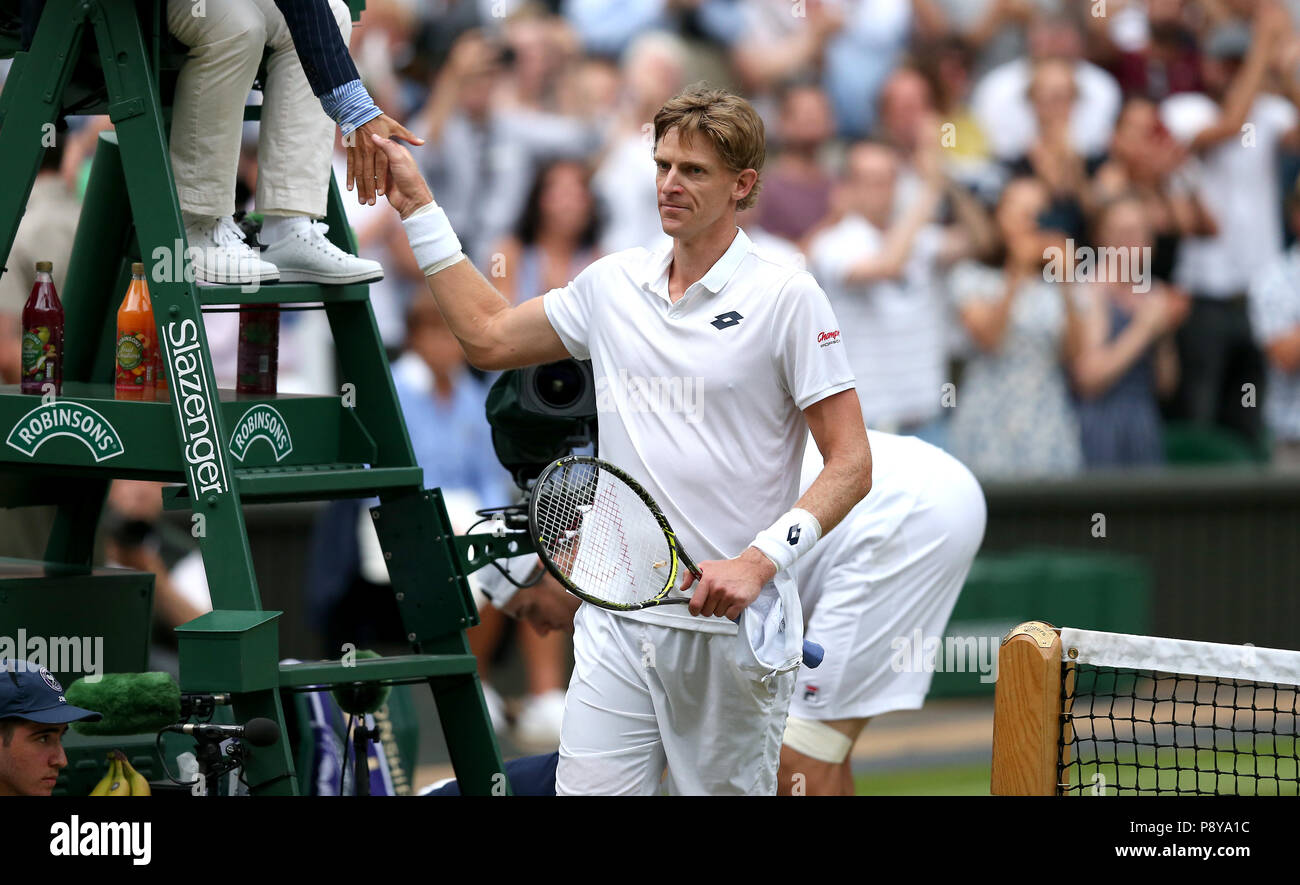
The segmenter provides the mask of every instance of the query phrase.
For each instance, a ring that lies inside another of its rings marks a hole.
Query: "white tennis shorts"
[[[575,664],[566,698],[556,779],[556,795],[657,795],[666,790],[671,795],[775,795],[781,745],[795,672],[746,672],[737,662],[739,635],[707,633],[642,623],[584,603],[575,617]]]
[[[924,637],[941,637],[983,538],[987,513],[982,491],[972,474],[954,458],[944,455],[934,459],[927,484],[896,529],[883,537],[844,535],[832,546],[839,532],[853,533],[852,515],[820,544],[800,565],[799,590],[805,617],[805,637],[825,647],[825,662],[815,670],[800,667],[789,715],[804,719],[826,721],[866,718],[892,711],[921,708],[932,681],[932,673],[900,661],[899,642],[913,639],[918,628]]]

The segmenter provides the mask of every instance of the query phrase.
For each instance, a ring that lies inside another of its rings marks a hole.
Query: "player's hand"
[[[375,135],[371,141],[386,160],[386,179],[383,185],[383,193],[404,220],[418,208],[433,202],[433,196],[409,151],[395,142]]]
[[[751,547],[739,556],[728,560],[707,561],[700,564],[702,576],[688,607],[692,615],[738,618],[743,610],[755,601],[762,589],[775,575],[776,567],[763,553]],[[694,576],[688,571],[682,590],[688,589],[694,582]]]
[[[355,182],[359,203],[374,205],[377,192],[380,196],[385,194],[388,160],[384,153],[375,147],[372,136],[378,136],[385,139],[401,139],[416,145],[423,145],[425,140],[415,135],[384,113],[358,127],[345,141],[347,145],[347,170],[346,174],[347,190],[352,191]]]

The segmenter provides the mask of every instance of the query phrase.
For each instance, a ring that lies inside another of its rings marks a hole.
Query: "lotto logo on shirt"
[[[824,331],[819,333],[817,341],[821,347],[826,347],[839,342],[841,333],[839,329],[832,331]]]

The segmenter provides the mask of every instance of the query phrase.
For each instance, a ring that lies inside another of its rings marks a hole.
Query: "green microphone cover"
[[[391,693],[391,686],[372,682],[364,683],[336,685],[331,691],[331,695],[344,713],[355,715],[362,715],[376,712],[385,705]],[[371,650],[357,650],[355,654],[357,659],[373,659],[382,656]]]
[[[97,722],[72,722],[72,728],[81,734],[89,736],[142,734],[157,731],[164,724],[177,722],[180,717],[180,693],[177,684],[167,672],[104,674],[96,682],[88,682],[84,676],[68,686],[64,694],[69,704],[102,713],[104,718]]]

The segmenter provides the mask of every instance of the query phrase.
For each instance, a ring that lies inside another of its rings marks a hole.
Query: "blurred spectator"
[[[759,208],[764,200],[761,193],[758,202],[743,210],[737,211],[737,224],[751,240],[756,248],[762,250],[770,259],[779,263],[803,269],[807,269],[807,258],[796,244],[780,236],[767,231],[759,222]]]
[[[563,287],[597,257],[598,225],[587,166],[576,161],[560,160],[543,167],[537,175],[514,233],[497,245],[495,253],[501,256],[501,271],[496,283],[497,290],[516,303],[541,295],[553,288]],[[496,278],[498,268],[492,267],[491,272]]]
[[[1078,410],[1085,462],[1089,468],[1162,464],[1164,457],[1158,399],[1172,394],[1177,384],[1178,363],[1172,333],[1185,316],[1189,303],[1184,295],[1148,277],[1104,280],[1080,287],[1079,295],[1082,344],[1072,369],[1074,388],[1080,399]],[[1133,195],[1119,198],[1102,207],[1097,214],[1095,244],[1100,255],[1118,254],[1121,261],[1096,260],[1096,268],[1128,268],[1142,275],[1141,255],[1149,254],[1154,237],[1143,200]]]
[[[1185,170],[1186,149],[1176,142],[1160,120],[1157,106],[1146,98],[1132,97],[1124,105],[1117,124],[1108,159],[1097,171],[1091,186],[1093,205],[1100,205],[1132,193],[1142,200],[1153,235],[1152,275],[1164,282],[1172,279],[1180,242],[1184,237],[1213,235],[1216,231],[1215,222],[1199,199]]]
[[[1067,16],[1035,18],[1029,29],[1029,56],[1015,59],[993,69],[978,82],[972,96],[972,107],[995,156],[1003,161],[1011,162],[1028,153],[1038,134],[1029,90],[1036,64],[1047,59],[1062,59],[1073,65],[1076,97],[1070,118],[1070,145],[1076,153],[1086,157],[1102,153],[1108,144],[1121,103],[1121,93],[1113,77],[1103,69],[1082,59],[1083,41],[1078,27]]]
[[[846,11],[841,4],[827,0],[805,0],[803,16],[795,15],[791,0],[752,0],[740,3],[710,0],[708,7],[731,6],[738,18],[738,25],[731,47],[731,62],[742,89],[768,125],[773,124],[770,98],[781,83],[806,75],[820,75],[823,56],[832,38],[844,28]]]
[[[111,482],[103,520],[104,551],[108,564],[152,573],[154,577],[153,639],[150,650],[150,669],[178,674],[179,664],[174,629],[213,609],[203,572],[201,556],[189,535],[162,520],[162,483],[118,479]],[[196,566],[199,580],[192,580]]]
[[[560,1],[561,14],[571,23],[581,40],[583,47],[590,53],[611,58],[618,57],[644,32],[668,28],[667,0],[564,0]]]
[[[1026,154],[1010,164],[1011,177],[1033,175],[1043,182],[1051,196],[1044,225],[1077,240],[1084,239],[1089,198],[1087,181],[1101,164],[1100,152],[1088,156],[1080,155],[1071,136],[1078,94],[1075,82],[1075,65],[1063,59],[1047,58],[1035,64],[1029,89],[1029,98],[1033,111],[1037,133]]]
[[[1247,315],[1246,292],[1253,274],[1282,256],[1283,236],[1279,215],[1273,208],[1279,200],[1278,161],[1280,146],[1297,144],[1297,112],[1293,102],[1261,91],[1270,66],[1289,31],[1287,14],[1271,2],[1260,2],[1252,30],[1235,21],[1218,26],[1206,41],[1204,75],[1208,94],[1182,93],[1163,102],[1160,116],[1173,135],[1199,158],[1198,195],[1217,220],[1217,234],[1182,242],[1174,279],[1194,296],[1191,312],[1179,335],[1182,378],[1178,415],[1200,426],[1220,425],[1236,431],[1253,443],[1259,442],[1262,428],[1257,401],[1265,397],[1263,360],[1252,335]],[[1285,71],[1294,101],[1295,71]]]
[[[952,262],[971,256],[987,222],[969,197],[958,196],[957,205],[968,210],[960,215],[964,223],[945,228],[933,222],[946,186],[939,162],[937,139],[930,138],[921,159],[923,182],[914,202],[895,209],[899,161],[891,147],[863,142],[850,148],[840,189],[843,219],[814,236],[809,250],[814,272],[829,297],[847,344],[865,421],[869,427],[919,437],[942,446],[942,386],[948,379],[947,350],[948,304],[941,274]]]
[[[423,469],[426,487],[471,491],[484,507],[508,503],[513,497],[507,473],[496,460],[484,411],[487,393],[486,385],[471,374],[460,346],[446,324],[431,294],[426,291],[415,298],[407,313],[407,351],[392,364],[394,384],[419,466]]]
[[[916,68],[903,66],[895,70],[883,85],[879,100],[879,114],[876,127],[878,136],[895,150],[900,167],[900,204],[910,204],[918,197],[921,183],[915,168],[920,153],[939,141],[941,135],[935,117],[937,110],[935,99],[930,83]]]
[[[62,174],[63,146],[67,133],[57,133],[55,145],[45,150],[31,190],[26,210],[21,219],[6,262],[6,270],[0,276],[0,316],[21,319],[21,313],[35,281],[35,262],[43,260],[53,261],[53,279],[57,292],[63,293],[81,205],[81,201],[74,187]],[[19,331],[5,341],[16,346],[21,335]],[[19,376],[15,373],[12,380],[4,383],[17,383]]]
[[[1126,35],[1105,24],[1109,19],[1102,17],[1089,17],[1097,26],[1094,32],[1098,39],[1094,59],[1104,64],[1113,73],[1125,96],[1140,96],[1157,102],[1175,93],[1202,91],[1201,62],[1197,36],[1187,19],[1188,0],[1146,0],[1145,9],[1135,2],[1124,7],[1128,13],[1143,16],[1133,45],[1125,46],[1121,42]]]
[[[873,129],[877,94],[890,73],[901,60],[916,22],[913,11],[913,0],[843,0],[844,26],[829,40],[824,57],[825,85],[832,102],[840,133],[847,137],[863,137]]]
[[[1250,317],[1255,338],[1266,354],[1268,366],[1268,395],[1264,401],[1265,421],[1272,439],[1274,465],[1290,470],[1300,469],[1300,242],[1283,256],[1268,266],[1253,280],[1249,295]],[[1287,200],[1287,213],[1292,230],[1300,235],[1300,179]]]
[[[824,150],[834,134],[834,123],[828,97],[818,85],[810,83],[793,83],[782,90],[778,128],[776,135],[780,151],[770,170],[764,170],[764,199],[759,214],[759,221],[763,229],[791,241],[799,241],[829,213],[832,179],[824,165]]]
[[[1002,181],[1000,170],[992,163],[989,144],[970,106],[972,87],[973,54],[968,43],[959,37],[948,37],[918,46],[914,54],[918,70],[928,83],[934,111],[942,121],[945,128],[941,142],[945,148],[944,160],[948,171],[954,178],[979,191],[1000,188]],[[893,128],[890,121],[895,112],[888,82],[882,91],[880,112],[886,132]]]
[[[471,259],[481,268],[489,267],[491,246],[513,227],[539,164],[554,156],[584,157],[597,147],[599,132],[593,121],[574,118],[540,108],[539,103],[548,103],[553,69],[549,53],[561,51],[540,26],[525,24],[516,32],[521,45],[528,44],[525,67],[516,68],[517,54],[473,31],[458,40],[445,67],[437,75],[431,95],[415,126],[427,138],[427,145],[413,151],[439,203],[447,213]]]
[[[652,32],[641,37],[628,49],[621,63],[623,78],[622,100],[603,155],[592,182],[605,220],[600,245],[603,254],[637,246],[649,248],[666,241],[659,219],[657,189],[653,156],[653,117],[660,106],[684,87],[686,51],[680,39],[665,33]]]
[[[1027,33],[1033,20],[1046,16],[1058,16],[1066,12],[1068,0],[943,0],[954,24],[978,52],[976,71],[981,75],[997,66],[1026,54],[1029,39]]]
[[[968,262],[955,267],[950,282],[962,321],[977,349],[966,365],[957,390],[957,407],[949,429],[950,451],[978,475],[989,478],[1067,476],[1081,470],[1082,458],[1078,424],[1069,400],[1064,365],[1072,363],[1078,352],[1081,332],[1069,285],[1046,283],[1043,272],[1046,249],[1059,243],[1059,236],[1045,232],[1037,222],[1050,200],[1043,183],[1022,177],[1008,184],[997,209],[996,224],[1007,252],[1001,270]]]

